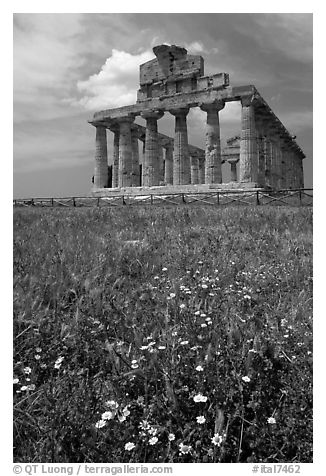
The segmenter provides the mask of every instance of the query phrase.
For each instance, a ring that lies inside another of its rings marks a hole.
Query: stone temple
[[[302,150],[253,85],[231,86],[227,72],[204,76],[204,59],[198,55],[189,55],[186,49],[175,45],[169,46],[164,44],[152,48],[156,58],[140,66],[140,86],[135,104],[96,112],[90,122],[96,129],[96,141],[95,164],[92,193],[97,197],[120,193],[142,193],[147,190],[156,193],[170,193],[174,191],[200,191],[226,189],[261,189],[270,190],[304,188],[302,159],[306,158]],[[230,101],[241,101],[241,129],[238,136],[229,139],[225,148],[221,149],[219,112]],[[187,115],[192,107],[197,107],[206,112],[206,145],[204,150],[188,143]],[[158,124],[165,112],[173,114],[175,123],[175,137],[169,137],[158,132]],[[107,147],[107,129],[113,133],[113,153],[111,173],[109,178]],[[225,183],[222,178],[222,163],[230,164],[231,182]],[[146,127],[135,123],[136,116],[146,119]],[[139,154],[139,140],[143,145]]]

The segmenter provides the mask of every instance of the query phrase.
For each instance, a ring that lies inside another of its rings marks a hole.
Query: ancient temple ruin
[[[138,91],[136,104],[96,112],[90,122],[96,129],[96,145],[93,194],[103,196],[120,191],[134,193],[138,190],[170,191],[175,190],[191,191],[229,188],[248,189],[257,188],[277,190],[303,188],[304,183],[302,159],[306,158],[302,150],[253,85],[243,86],[231,86],[227,72],[204,76],[204,60],[200,55],[188,55],[186,49],[178,46],[159,45],[152,49],[157,58],[140,65],[140,87]],[[221,149],[219,112],[230,101],[241,101],[241,129],[239,135],[229,139],[225,148]],[[187,115],[192,107],[199,107],[206,112],[206,150],[188,144]],[[158,123],[166,111],[175,117],[175,134],[172,138],[158,132]],[[107,129],[113,133],[112,188],[108,188]],[[222,162],[227,162],[230,167],[231,182],[223,183]],[[146,119],[146,127],[135,123],[136,116]],[[143,143],[142,154],[139,154],[139,141]]]

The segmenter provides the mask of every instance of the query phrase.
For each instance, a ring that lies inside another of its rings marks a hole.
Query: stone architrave
[[[101,125],[96,126],[96,147],[95,156],[94,179],[94,188],[103,188],[108,186],[108,165],[107,146],[107,142],[106,127]]]
[[[239,181],[244,183],[249,182],[257,183],[258,173],[258,164],[257,143],[256,138],[255,117],[254,106],[252,102],[252,95],[241,99],[242,108],[241,113],[241,126],[240,149],[240,174]]]
[[[113,149],[113,156],[112,175],[112,187],[115,188],[119,187],[119,137],[120,133],[119,130],[115,130],[117,131],[112,131],[114,132]]]
[[[132,186],[136,187],[140,186],[139,167],[139,147],[137,135],[133,132],[132,133],[131,139],[132,143]]]
[[[132,148],[131,129],[131,125],[134,120],[134,117],[126,117],[119,119],[120,134],[119,141],[119,187],[132,187]]]
[[[189,111],[189,108],[181,108],[169,110],[170,113],[175,116],[175,135],[174,139],[173,162],[173,185],[181,185],[190,184],[190,162],[188,146],[187,119],[187,115]]]
[[[219,111],[223,109],[225,104],[224,101],[216,101],[212,103],[201,104],[200,108],[207,113],[206,126],[206,138],[205,161],[205,183],[209,184],[220,183],[222,182],[221,154],[220,133]]]
[[[169,145],[165,147],[165,160],[164,177],[164,181],[166,185],[173,185],[173,145]]]
[[[142,169],[142,186],[151,186],[158,185],[158,144],[157,121],[163,116],[164,112],[160,111],[149,111],[151,112],[142,113],[141,115],[146,121],[145,148],[145,155],[143,164]]]
[[[191,166],[191,184],[198,184],[199,182],[199,159],[195,156],[190,156]]]

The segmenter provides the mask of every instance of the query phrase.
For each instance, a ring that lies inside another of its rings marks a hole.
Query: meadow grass
[[[24,462],[312,462],[312,212],[310,208],[268,207],[144,207],[137,208],[97,209],[28,209],[14,212],[14,460]]]

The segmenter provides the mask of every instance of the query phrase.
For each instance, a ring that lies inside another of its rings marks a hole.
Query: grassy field
[[[308,208],[269,207],[217,208],[198,206],[169,208],[65,209],[27,209],[14,212],[14,460],[22,462],[312,462],[312,210]]]

